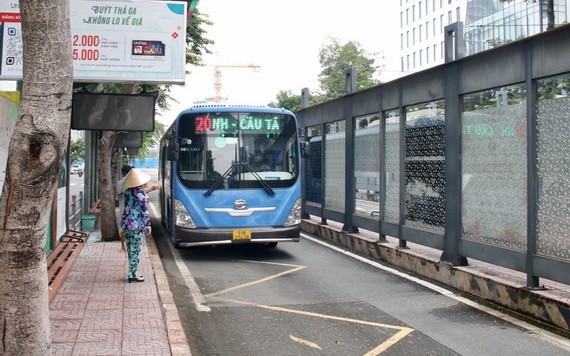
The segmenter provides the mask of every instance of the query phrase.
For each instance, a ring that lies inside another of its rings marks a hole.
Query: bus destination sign
[[[256,117],[248,116],[239,120],[225,116],[216,117],[206,116],[197,116],[195,119],[195,130],[197,134],[203,134],[209,132],[232,133],[237,132],[239,129],[245,133],[276,133],[281,131],[283,118],[277,116],[271,117]]]

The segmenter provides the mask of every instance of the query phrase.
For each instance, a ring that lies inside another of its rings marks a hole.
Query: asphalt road
[[[69,189],[70,189],[69,193],[70,199],[74,194],[78,200],[79,198],[79,193],[80,191],[84,191],[84,176],[79,177],[79,175],[77,174],[70,174],[69,179]]]
[[[470,355],[570,355],[570,341],[511,317],[467,299],[457,292],[354,255],[303,234],[300,243],[281,243],[275,248],[252,245],[240,245],[175,249],[159,219],[158,194],[152,192],[153,233],[193,355],[264,355]],[[153,176],[152,182],[156,182],[156,170],[144,170]]]
[[[461,297],[429,283],[417,284],[402,275],[387,272],[379,267],[327,247],[306,236],[298,243],[281,243],[275,248],[251,245],[174,249],[159,221],[154,219],[153,232],[184,327],[194,355],[478,355],[569,355],[569,344],[552,339],[549,334],[526,328],[488,314],[461,301]]]

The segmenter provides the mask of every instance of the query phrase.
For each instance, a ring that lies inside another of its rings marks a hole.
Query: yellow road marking
[[[318,344],[305,340],[296,337],[292,335],[289,335],[290,338],[294,341],[298,343],[315,349],[322,350],[322,349]]]
[[[320,318],[330,320],[340,321],[369,326],[395,330],[399,330],[396,334],[373,349],[365,354],[364,356],[374,356],[379,355],[411,333],[414,329],[407,327],[403,327],[387,324],[366,321],[364,320],[354,319],[330,315],[298,310],[247,302],[224,298],[216,298],[216,299],[239,304],[248,305],[270,310],[300,315]]]
[[[297,266],[297,267],[280,273],[247,283],[236,286],[216,292],[205,295],[205,297],[214,297],[226,293],[247,287],[265,282],[279,277],[287,274],[294,273],[307,267],[305,266]],[[285,264],[271,263],[277,265],[283,265]],[[246,262],[256,262],[254,261],[243,261]],[[284,265],[287,266],[295,266],[293,265]],[[257,262],[260,263],[262,262]]]
[[[237,304],[241,304],[248,305],[270,310],[283,312],[326,319],[331,320],[340,321],[364,325],[368,326],[379,327],[390,329],[399,330],[408,330],[413,331],[414,329],[387,324],[379,323],[356,319],[342,317],[300,310],[291,309],[280,307],[260,304],[248,302],[225,298],[217,298],[215,299]]]
[[[238,260],[239,262],[243,262],[261,264],[265,264],[281,266],[292,267],[301,267],[301,265],[290,264],[282,263],[268,261],[264,261],[246,260]],[[302,266],[305,267],[307,266]]]
[[[398,342],[405,337],[415,329],[409,328],[402,328],[402,330],[375,348],[364,355],[365,356],[374,356],[379,355],[390,347]]]
[[[374,327],[378,327],[387,329],[398,330],[396,334],[365,354],[364,356],[374,356],[379,355],[411,333],[415,330],[411,328],[367,321],[336,316],[274,306],[260,304],[219,297],[219,295],[261,283],[304,269],[307,266],[294,265],[263,261],[242,260],[242,262],[267,264],[291,267],[295,267],[289,270],[254,281],[229,288],[220,291],[205,295],[207,297],[223,301],[239,304],[253,306],[269,310],[319,318],[324,319],[346,322]],[[307,346],[321,350],[320,346],[314,343],[290,335],[290,338],[294,341]]]

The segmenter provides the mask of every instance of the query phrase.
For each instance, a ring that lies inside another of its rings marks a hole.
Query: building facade
[[[547,26],[547,10],[546,5],[532,0],[516,0],[508,2],[503,2],[499,0],[400,0],[400,69],[402,73],[407,74],[429,68],[444,62],[444,26],[460,21],[464,24],[464,41],[467,55],[477,53],[504,43],[533,35],[546,30]],[[569,16],[568,11],[567,0],[554,0],[555,25],[567,22]]]

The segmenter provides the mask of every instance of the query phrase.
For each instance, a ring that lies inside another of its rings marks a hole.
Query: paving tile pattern
[[[139,273],[146,277],[143,283],[127,283],[127,259],[120,249],[119,242],[87,243],[50,304],[50,318],[52,338],[52,355],[59,355],[172,355],[167,332],[165,313],[158,294],[152,265],[147,246],[143,244]]]

